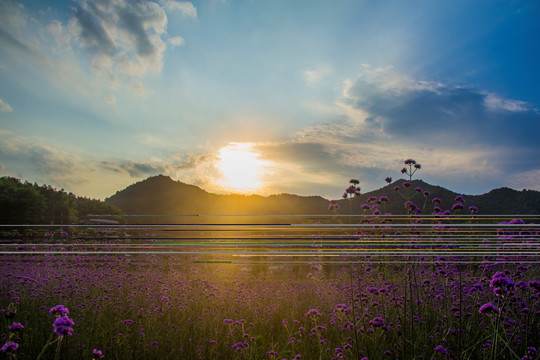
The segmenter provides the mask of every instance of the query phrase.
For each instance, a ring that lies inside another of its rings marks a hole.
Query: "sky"
[[[351,178],[359,179],[363,193],[383,187],[387,176],[400,179],[404,159],[413,158],[423,166],[414,177],[465,194],[481,194],[498,187],[540,190],[540,1],[487,1],[444,0],[434,1],[210,0],[189,2],[169,0],[119,0],[29,1],[0,0],[0,176],[12,176],[31,183],[48,184],[82,196],[103,199],[134,183],[159,173],[215,193],[299,194],[339,198]]]

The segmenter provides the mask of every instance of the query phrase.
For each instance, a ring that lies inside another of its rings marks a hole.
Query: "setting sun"
[[[233,143],[220,149],[218,167],[222,171],[223,177],[219,182],[220,185],[227,187],[239,192],[252,191],[262,186],[260,178],[262,174],[265,161],[259,159],[259,154],[252,150],[252,145],[248,143]]]

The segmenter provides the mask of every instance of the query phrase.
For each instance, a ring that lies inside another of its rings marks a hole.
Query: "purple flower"
[[[350,184],[357,185],[361,182],[360,181],[356,179],[351,179],[349,182]]]
[[[418,192],[423,192],[423,189],[420,187],[415,187],[415,191]]]
[[[8,328],[10,332],[17,332],[23,329],[25,327],[20,323],[16,323],[14,322],[13,324],[8,327],[10,328]]]
[[[237,351],[240,351],[245,348],[249,347],[249,343],[239,342],[234,344],[231,347],[231,349],[233,349]]]
[[[59,317],[54,321],[53,325],[53,329],[55,333],[59,336],[63,336],[66,335],[71,336],[73,332],[73,328],[71,326],[75,325],[74,324],[73,320],[66,316],[61,316],[63,317]]]
[[[477,207],[475,206],[471,206],[467,209],[473,213],[477,213],[479,211]]]
[[[439,345],[434,348],[434,351],[439,352],[442,354],[446,354],[448,353],[447,349],[442,346],[443,345]]]
[[[407,173],[407,169],[406,168],[402,168],[401,171],[402,174]]]
[[[94,348],[92,353],[94,358],[96,359],[100,359],[104,358],[104,356],[101,350],[95,349]]]
[[[458,202],[459,203],[455,203],[452,207],[451,210],[456,210],[465,208],[464,207],[464,205],[463,204]]]
[[[265,353],[268,355],[272,356],[276,356],[279,354],[275,351],[269,351]]]
[[[527,356],[528,354],[531,358],[535,358],[538,354],[538,352],[536,348],[534,347],[527,347]]]
[[[412,159],[408,159],[404,161],[404,164],[408,165],[412,165],[416,164],[416,161]]]
[[[465,203],[465,199],[464,199],[463,195],[458,195],[457,197],[456,195],[455,201],[458,202]]]
[[[498,272],[494,274],[492,279],[490,283],[490,287],[495,288],[512,288],[515,284],[511,279],[507,278],[505,274],[502,272]]]
[[[390,184],[392,182],[392,178],[390,177],[386,177],[385,180],[386,183]]]
[[[528,284],[529,286],[529,287],[533,288],[537,291],[540,291],[540,281],[536,280],[531,280],[531,282],[530,280]]]
[[[480,307],[479,312],[481,314],[493,312],[498,313],[501,311],[492,303],[490,302],[485,304]]]
[[[16,351],[19,346],[17,343],[10,341],[9,341],[5,343],[0,350],[0,352],[5,353],[13,353]]]
[[[159,343],[156,341],[152,341],[151,346],[156,350],[160,349],[159,348]]]
[[[384,325],[384,320],[380,317],[374,317],[369,323],[371,326],[376,327],[380,327]]]
[[[69,310],[65,307],[62,305],[58,305],[56,306],[55,306],[49,310],[50,314],[60,316],[60,317],[65,316],[69,313]]]
[[[423,195],[425,196],[423,197],[427,197],[426,198],[430,196],[430,192],[426,190],[427,191],[424,191]]]
[[[322,316],[320,312],[318,310],[314,309],[310,309],[305,315],[306,317],[313,316]]]
[[[405,188],[407,188],[411,186],[411,182],[407,181],[403,182],[402,186]]]
[[[441,199],[437,197],[432,199],[432,203],[436,203],[439,204],[441,203]]]
[[[353,194],[355,193],[357,188],[353,185],[349,186],[345,191],[345,193],[349,194]]]
[[[365,203],[361,205],[361,208],[364,210],[369,210],[371,207],[369,204]]]
[[[384,202],[388,202],[389,200],[388,196],[383,195],[383,197],[382,195],[379,199],[379,201]]]
[[[416,164],[415,163],[414,168],[419,169],[421,168],[421,165],[420,164]]]
[[[393,190],[397,192],[398,191],[400,190],[400,187],[396,185],[397,186],[394,186]]]

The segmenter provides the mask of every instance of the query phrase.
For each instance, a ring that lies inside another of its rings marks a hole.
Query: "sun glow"
[[[238,192],[252,191],[261,187],[263,184],[260,178],[264,172],[265,161],[259,159],[260,155],[252,150],[252,144],[248,143],[232,143],[227,146],[220,149],[218,167],[222,171],[223,177],[218,184]]]

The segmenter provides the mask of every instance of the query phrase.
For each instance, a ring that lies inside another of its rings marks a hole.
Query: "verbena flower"
[[[385,183],[386,181],[389,185],[392,181],[392,178],[390,177],[386,177],[385,179]]]
[[[54,321],[53,325],[53,329],[55,333],[59,336],[63,336],[66,335],[71,336],[73,332],[73,328],[71,326],[75,325],[74,324],[73,320],[66,316],[61,316],[63,317],[59,317]]]
[[[492,312],[499,313],[500,311],[493,303],[489,302],[481,306],[479,310],[479,313],[483,314]]]
[[[69,312],[69,310],[63,305],[59,305],[55,306],[49,310],[50,314],[55,315],[62,317],[67,315]]]
[[[94,348],[92,353],[95,360],[96,359],[100,359],[104,358],[104,356],[101,350],[95,349]]]
[[[463,204],[458,202],[459,203],[455,203],[452,207],[451,210],[457,210],[464,209],[464,205]]]
[[[441,345],[439,345],[434,348],[434,351],[439,352],[442,354],[447,354],[448,352],[448,350]]]
[[[313,316],[322,316],[320,312],[318,310],[314,309],[310,309],[305,315],[306,317]]]
[[[25,327],[20,323],[16,323],[14,322],[13,324],[8,327],[10,328],[8,328],[10,332],[17,332],[23,329]]]
[[[536,280],[530,280],[528,284],[530,288],[532,288],[536,290],[536,291],[540,291],[540,281]]]
[[[17,343],[10,341],[9,341],[5,343],[0,350],[0,352],[8,354],[10,353],[14,353],[17,350],[19,346]]]
[[[374,327],[380,327],[384,325],[384,319],[383,319],[380,317],[376,317],[371,320],[370,320],[369,324]]]

